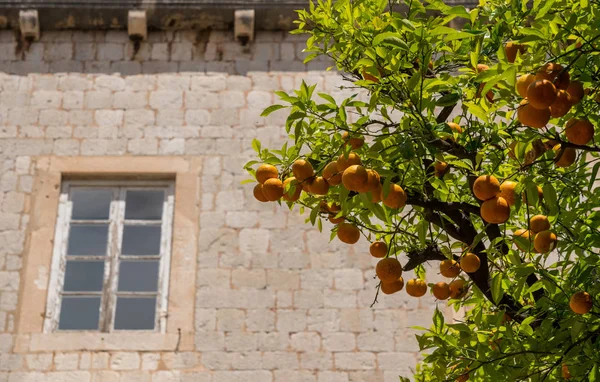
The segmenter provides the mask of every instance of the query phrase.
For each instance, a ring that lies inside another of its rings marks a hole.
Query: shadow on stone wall
[[[242,46],[234,40],[232,32],[187,30],[174,32],[151,32],[147,40],[137,45],[129,39],[126,31],[77,31],[43,32],[40,40],[29,45],[19,42],[12,31],[0,31],[0,72],[22,75],[33,73],[43,74],[74,73],[119,74],[125,76],[143,74],[199,72],[215,72],[242,75],[255,71],[290,72],[321,71],[330,66],[330,62],[323,59],[304,64],[305,37],[284,32],[258,32],[255,41],[247,46]]]

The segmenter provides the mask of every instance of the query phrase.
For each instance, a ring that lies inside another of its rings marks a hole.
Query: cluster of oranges
[[[551,226],[547,217],[543,215],[536,215],[531,217],[529,223],[529,229],[518,229],[513,234],[514,237],[518,237],[529,240],[529,248],[524,248],[518,243],[516,243],[518,249],[522,251],[527,252],[533,245],[534,253],[547,253],[556,248],[557,242],[557,236],[550,230]]]
[[[385,294],[392,294],[398,292],[404,288],[404,281],[402,277],[402,267],[400,263],[396,258],[386,257],[388,253],[388,248],[385,242],[377,241],[370,244],[370,252],[373,257],[378,258],[383,258],[376,264],[376,274],[381,282],[381,291]],[[426,294],[427,289],[427,285],[424,280],[415,278],[410,280],[406,283],[406,290],[409,295],[415,297],[420,297]]]
[[[538,129],[545,127],[552,118],[559,118],[565,116],[573,106],[581,102],[585,95],[583,84],[579,81],[571,81],[569,72],[559,64],[549,63],[540,68],[536,74],[527,74],[518,78],[516,86],[517,93],[523,98],[517,110],[517,119],[521,124]],[[594,137],[594,127],[587,119],[572,118],[567,122],[564,131],[566,137],[569,142],[578,145],[587,145]],[[576,156],[576,150],[571,147],[561,149],[561,145],[556,145],[552,148],[556,154],[556,164],[560,167],[567,167],[574,163]]]
[[[381,202],[388,207],[394,209],[403,208],[407,200],[407,195],[401,186],[393,183],[384,191],[380,176],[377,171],[369,169],[362,165],[361,157],[356,152],[352,151],[347,154],[342,154],[335,160],[324,166],[321,175],[316,174],[311,163],[304,159],[298,159],[291,166],[292,175],[282,181],[275,166],[263,163],[256,171],[256,178],[258,182],[253,191],[255,198],[261,202],[276,201],[282,198],[288,201],[295,201],[299,199],[302,191],[315,195],[323,196],[328,194],[330,187],[340,185],[351,191],[359,193],[370,193],[372,202],[377,203]],[[338,216],[341,209],[339,205],[322,203],[320,211],[328,214],[330,222],[337,225],[337,236],[343,243],[354,244],[360,239],[360,231],[355,225],[345,222],[345,218]],[[363,146],[364,138],[350,138],[346,132],[343,136],[344,141],[355,150]]]
[[[514,204],[515,200],[514,190],[516,186],[516,182],[505,182],[501,185],[496,177],[492,175],[482,175],[477,178],[473,185],[473,193],[479,200],[483,201],[480,208],[480,214],[483,220],[492,224],[501,224],[506,222],[510,215],[510,206]]]

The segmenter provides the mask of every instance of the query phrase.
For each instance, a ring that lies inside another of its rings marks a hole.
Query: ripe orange
[[[550,108],[548,107],[544,109],[536,109],[529,103],[527,99],[525,99],[520,102],[520,105],[517,110],[517,118],[521,124],[531,127],[536,128],[543,128],[549,122],[551,115]]]
[[[529,230],[521,229],[519,229],[515,231],[514,230],[513,237],[522,237],[520,238],[528,239],[530,243],[529,247],[522,247],[516,240],[515,243],[518,249],[524,252],[528,252],[529,250],[533,249],[533,240],[536,234]]]
[[[346,156],[345,154],[341,154],[338,159],[337,162],[337,167],[338,171],[343,173],[347,168],[353,165],[359,165],[361,164],[361,160],[357,153],[353,153],[355,152],[351,152]]]
[[[484,64],[478,64],[476,68],[476,72],[479,73],[480,73],[489,69],[489,66]]]
[[[562,149],[560,144],[558,144],[552,149],[555,153],[555,162],[557,167],[568,167],[572,165],[575,161],[577,152],[574,148],[569,147]]]
[[[297,159],[292,165],[292,171],[295,177],[298,181],[302,182],[309,178],[310,178],[314,175],[314,171],[312,165],[307,161],[303,159]]]
[[[465,280],[460,279],[456,279],[449,284],[450,295],[451,296],[449,297],[454,299],[463,297],[466,293],[466,284]]]
[[[563,71],[563,67],[559,64],[554,63],[550,63],[545,65],[539,69],[536,75],[536,79],[542,80],[543,79],[547,80],[553,83],[557,89],[566,90],[570,83],[570,76],[568,71]]]
[[[439,266],[440,272],[443,276],[449,278],[453,278],[459,275],[461,270],[459,265],[455,260],[447,259],[442,261],[441,261]]]
[[[541,253],[547,253],[551,251],[556,248],[557,242],[557,238],[555,234],[548,230],[537,233],[534,239],[534,246],[535,250]]]
[[[277,178],[272,178],[266,180],[262,187],[262,191],[265,197],[269,201],[275,201],[279,199],[283,196],[284,191],[284,187],[282,181]]]
[[[381,186],[379,173],[374,170],[370,169],[367,169],[368,179],[367,183],[358,191],[361,192],[372,192],[376,190]]]
[[[331,162],[327,164],[323,170],[323,178],[327,181],[330,186],[335,186],[341,183],[342,181],[342,172],[339,172],[337,167],[337,163],[335,162]]]
[[[509,219],[510,215],[510,207],[504,198],[500,197],[495,197],[486,201],[481,205],[480,212],[482,219],[488,223],[495,224],[500,224],[504,223]]]
[[[363,137],[358,137],[355,133],[350,139],[349,137],[349,133],[345,131],[342,135],[342,139],[352,147],[352,149],[356,149],[355,150],[360,148],[364,145],[364,141],[365,141]]]
[[[529,222],[530,230],[534,233],[538,233],[542,231],[549,230],[551,227],[550,223],[546,215],[536,215],[532,217],[531,217]]]
[[[514,63],[515,60],[518,52],[522,55],[524,54],[526,50],[526,46],[522,44],[517,44],[513,42],[507,42],[505,45],[505,52],[507,59],[508,63]]]
[[[563,378],[568,380],[572,378],[572,376],[570,372],[567,364],[563,363],[561,369],[561,373]]]
[[[319,177],[316,177],[311,180],[307,180],[307,191],[316,195],[325,195],[328,193],[329,189],[329,185],[326,180],[322,177],[317,176]]]
[[[337,217],[339,218],[334,217],[338,214],[330,214],[328,218],[329,221],[333,224],[338,224],[344,221],[345,220],[344,217]]]
[[[462,133],[463,131],[460,125],[454,122],[447,122],[448,126],[450,127],[452,131],[458,133]]]
[[[278,171],[276,167],[272,165],[268,164],[261,164],[256,171],[256,177],[257,181],[261,184],[263,184],[267,179],[276,178],[278,177]]]
[[[500,186],[500,192],[498,196],[502,197],[505,199],[509,206],[513,206],[515,204],[516,200],[515,188],[518,186],[518,182],[508,181],[504,181]]]
[[[468,273],[473,273],[477,271],[480,267],[480,260],[478,256],[476,254],[472,253],[466,253],[460,260],[460,265],[461,269]]]
[[[579,103],[583,98],[585,93],[584,92],[583,84],[581,82],[577,81],[572,81],[569,85],[566,91],[568,92],[571,97],[571,101],[575,104]]]
[[[572,119],[566,124],[565,134],[569,142],[580,145],[585,145],[589,143],[593,138],[594,134],[594,127],[588,120]]]
[[[368,182],[368,172],[363,166],[359,165],[352,165],[346,169],[343,173],[342,178],[342,182],[344,186],[349,190],[358,192],[366,186]]]
[[[253,192],[255,199],[261,202],[268,202],[268,200],[265,196],[263,192],[263,185],[259,183],[254,187]]]
[[[527,74],[518,78],[516,84],[516,88],[517,92],[521,97],[526,98],[527,96],[527,90],[530,84],[531,85],[535,80],[535,75],[531,74]]]
[[[371,255],[376,258],[384,258],[387,254],[388,248],[385,242],[379,241],[375,242],[373,242],[370,246],[369,250]]]
[[[495,176],[491,175],[480,175],[475,181],[473,185],[473,192],[476,198],[483,201],[488,200],[496,196],[500,191],[500,184],[498,180]]]
[[[403,289],[404,285],[404,281],[402,277],[399,277],[396,281],[388,283],[381,283],[381,291],[385,294],[389,295],[397,292]]]
[[[581,291],[576,293],[571,296],[570,300],[569,305],[572,311],[578,314],[585,314],[591,311],[593,304],[591,295],[585,291]]]
[[[424,280],[418,279],[412,279],[407,282],[406,287],[406,293],[413,297],[419,297],[424,296],[427,290],[427,285]]]
[[[555,102],[557,95],[557,90],[553,83],[547,80],[543,79],[544,80],[537,80],[530,85],[527,90],[527,98],[531,106],[537,109],[545,109],[551,106]]]
[[[571,97],[565,90],[558,90],[556,99],[554,103],[550,106],[551,118],[560,118],[568,113],[573,104]]]
[[[355,226],[351,224],[345,223],[340,223],[338,226],[337,237],[343,242],[349,244],[355,244],[360,238],[360,230]]]
[[[283,198],[288,201],[294,201],[298,200],[300,196],[303,189],[302,185],[297,181],[295,177],[289,177],[283,182],[284,190]],[[289,183],[290,187],[286,193],[285,190]],[[292,188],[294,188],[294,192],[292,192]]]
[[[399,261],[395,258],[386,258],[379,261],[376,266],[376,274],[380,280],[384,283],[390,283],[396,281],[401,277],[402,273],[402,267]]]
[[[435,284],[434,284],[432,288],[432,292],[435,297],[439,300],[447,300],[450,295],[450,291],[449,286],[447,283],[443,282],[439,282]]]
[[[382,186],[380,183],[376,188],[371,191],[371,201],[374,203],[378,203],[382,201],[381,196],[382,190]]]
[[[436,161],[434,165],[434,168],[435,176],[440,177],[441,177],[444,175],[448,165],[446,162],[438,161]]]
[[[403,208],[405,205],[407,200],[407,196],[405,192],[402,187],[396,184],[390,184],[390,187],[387,194],[385,197],[383,187],[381,190],[381,197],[383,204],[390,208],[397,209]]]

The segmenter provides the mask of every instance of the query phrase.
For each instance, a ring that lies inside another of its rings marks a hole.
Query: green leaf
[[[451,93],[445,95],[441,97],[436,101],[436,105],[441,107],[446,106],[451,106],[456,104],[460,99],[460,95],[457,93]]]
[[[444,317],[440,310],[436,307],[433,318],[433,321],[435,332],[440,333],[441,333],[442,329],[444,325]]]
[[[386,32],[375,36],[373,40],[373,46],[384,45],[388,45],[393,46],[399,48],[403,50],[408,50],[408,47],[404,41],[403,42],[398,33],[390,32]]]
[[[492,286],[491,290],[492,294],[492,297],[495,303],[498,304],[502,298],[504,293],[503,291],[502,282],[502,277],[503,279],[502,273],[498,272],[494,276],[492,280]]]
[[[261,151],[261,144],[259,140],[255,139],[253,139],[252,142],[252,147],[259,155]]]
[[[487,123],[489,120],[488,114],[482,107],[471,102],[465,102],[464,104],[469,112],[476,117]]]
[[[557,195],[556,191],[551,183],[545,183],[543,187],[543,196],[545,205],[548,206],[550,216],[554,216],[558,213],[559,207],[557,199]]]
[[[279,110],[286,107],[287,106],[279,105],[275,104],[268,107],[262,112],[260,116],[263,117],[265,117],[269,115],[275,111]]]

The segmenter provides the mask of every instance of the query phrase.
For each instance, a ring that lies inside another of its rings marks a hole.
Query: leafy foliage
[[[445,258],[457,259],[466,251],[478,254],[482,266],[474,273],[464,274],[469,280],[468,295],[451,301],[457,307],[467,307],[465,322],[445,323],[441,314],[435,313],[433,327],[417,338],[421,349],[429,352],[414,379],[421,381],[465,380],[490,381],[544,381],[570,379],[576,381],[600,381],[600,202],[600,189],[596,181],[600,167],[599,146],[575,144],[564,137],[565,124],[572,118],[587,119],[600,131],[600,2],[589,0],[482,0],[474,9],[447,5],[440,1],[320,0],[298,14],[296,33],[308,33],[306,62],[323,55],[329,57],[357,94],[341,101],[304,83],[295,94],[277,93],[282,102],[265,109],[264,116],[286,107],[290,113],[285,126],[291,140],[279,150],[269,150],[254,142],[259,160],[246,164],[250,172],[257,162],[277,165],[283,180],[290,174],[292,163],[300,157],[309,161],[319,176],[327,164],[353,150],[341,134],[366,138],[366,144],[356,150],[364,166],[379,172],[384,195],[392,182],[406,190],[409,208],[397,210],[375,202],[370,193],[351,192],[342,185],[332,186],[324,197],[305,191],[296,203],[311,211],[309,221],[322,228],[321,220],[331,215],[321,207],[323,200],[341,205],[338,216],[359,227],[367,239],[387,242],[390,256],[396,256],[406,265],[406,254],[430,253],[421,260],[411,256],[411,266],[424,276],[422,261]],[[589,90],[585,98],[540,130],[521,125],[516,115],[521,98],[515,90],[518,76],[536,72],[548,62],[563,65],[561,70]],[[480,203],[472,193],[473,182],[479,175],[493,175],[502,181],[518,182],[509,220],[504,224],[488,224],[480,217]],[[531,215],[547,215],[559,242],[556,250],[548,254],[536,254],[527,238],[513,238],[512,232],[520,228],[527,229]],[[571,295],[586,290],[593,298],[594,307],[589,314],[576,314],[568,308]],[[555,165],[565,151],[549,149],[557,144],[578,150],[575,164],[562,168]],[[507,42],[523,45],[516,58],[507,56]],[[440,173],[434,171],[435,162],[445,162],[448,166]],[[451,28],[449,23],[464,24],[460,29]],[[459,124],[462,131],[451,128],[450,122]]]

